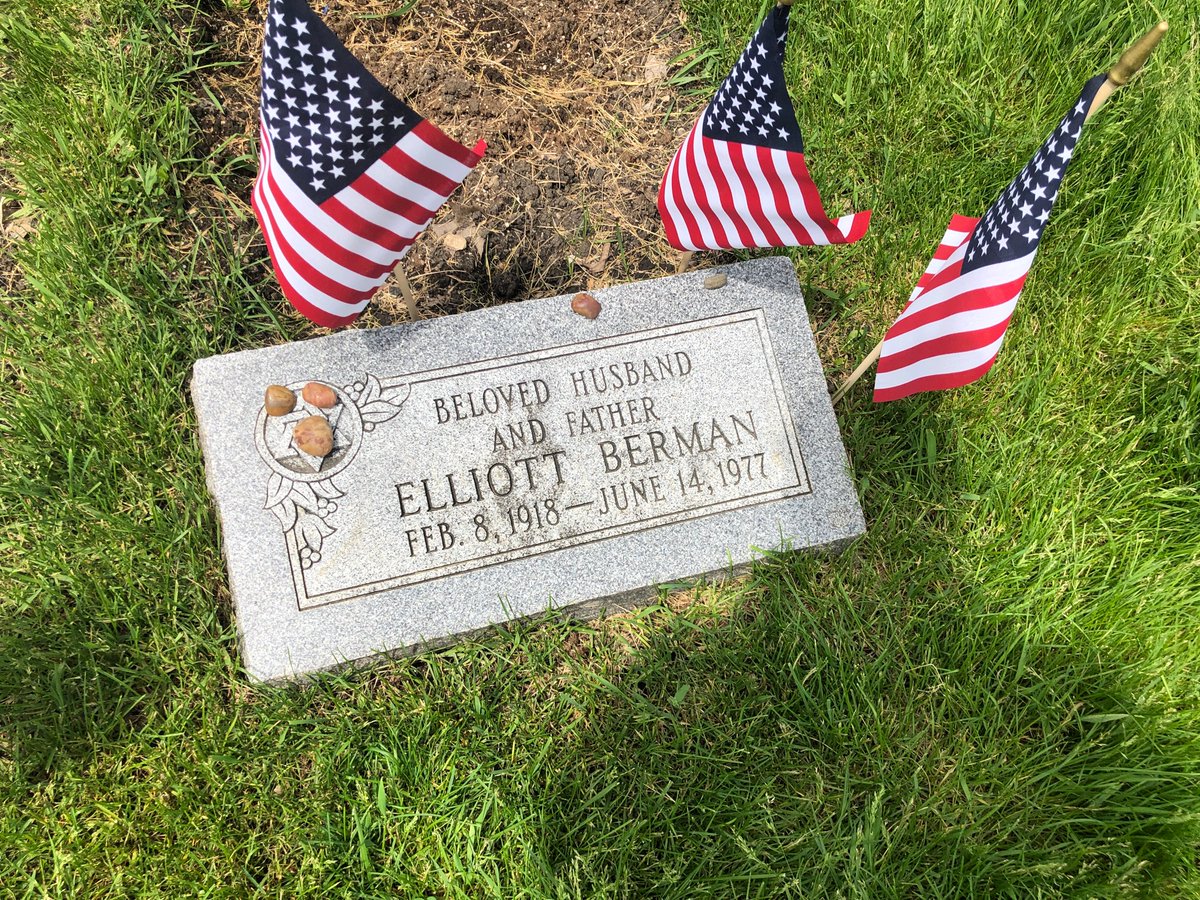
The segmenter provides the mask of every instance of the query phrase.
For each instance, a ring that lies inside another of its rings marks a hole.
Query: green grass
[[[979,385],[873,408],[864,385],[838,411],[871,530],[839,559],[767,558],[742,585],[701,591],[682,612],[660,605],[618,622],[525,625],[449,651],[287,690],[250,689],[241,672],[186,384],[195,357],[295,337],[299,328],[255,295],[260,260],[203,223],[192,204],[228,174],[196,155],[191,105],[206,40],[193,12],[176,0],[101,0],[99,7],[9,0],[1,17],[0,151],[36,233],[16,249],[24,281],[0,309],[0,891],[15,896],[807,897],[1185,895],[1195,892],[1200,813],[1200,497],[1200,64],[1194,6],[941,0],[820,0],[797,8],[788,64],[811,165],[831,207],[875,208],[873,230],[859,246],[794,253],[831,375],[847,371],[879,338],[953,213],[980,214],[1091,76],[1163,13],[1174,26],[1149,68],[1089,125],[996,368]],[[701,62],[684,77],[721,78],[761,10],[718,0],[688,0]]]

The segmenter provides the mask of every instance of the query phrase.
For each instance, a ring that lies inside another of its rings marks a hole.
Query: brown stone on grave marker
[[[303,389],[302,394],[305,401],[316,407],[326,409],[333,407],[337,402],[337,398],[333,389],[324,384],[316,382],[309,382]]]
[[[296,398],[293,391],[280,385],[269,385],[265,391],[264,404],[267,415],[276,417],[288,414],[295,408]]]
[[[586,318],[591,319],[597,318],[601,311],[601,306],[597,300],[591,294],[584,292],[575,294],[571,302],[571,309],[576,313]]]
[[[298,449],[312,456],[325,457],[333,448],[333,433],[328,421],[322,416],[309,416],[296,424],[293,434],[293,442]]]

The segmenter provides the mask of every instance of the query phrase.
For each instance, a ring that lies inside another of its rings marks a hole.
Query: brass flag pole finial
[[[1149,57],[1168,30],[1168,24],[1164,19],[1152,27],[1123,53],[1107,74],[1106,80],[1097,91],[1087,115],[1087,119],[1098,111],[1116,89],[1127,84],[1130,79],[1144,66]]]
[[[1126,50],[1108,73],[1108,79],[1118,86],[1124,86],[1143,67],[1151,54],[1168,31],[1168,24],[1164,19],[1151,28],[1137,41]]]

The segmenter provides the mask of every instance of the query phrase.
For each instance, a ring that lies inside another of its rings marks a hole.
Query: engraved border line
[[[523,560],[614,537],[643,533],[659,528],[699,520],[733,509],[750,509],[768,502],[811,494],[813,490],[794,427],[793,419],[780,396],[782,374],[772,346],[765,336],[766,314],[761,306],[602,338],[552,346],[530,351],[422,371],[414,374],[434,376],[425,378],[411,377],[414,373],[378,379],[383,386],[405,383],[412,385],[431,383],[465,374],[477,374],[532,363],[548,357],[559,359],[652,341],[662,337],[693,333],[747,323],[754,324],[759,338],[792,462],[796,483],[757,493],[665,513],[652,519],[644,519],[638,528],[618,524],[470,559],[313,594],[308,593],[306,573],[301,572],[297,589],[297,607],[300,612],[371,596],[388,590],[465,574],[503,562]],[[351,596],[325,600],[320,599],[353,591]],[[426,574],[460,566],[437,576]],[[562,541],[576,541],[581,537],[589,540],[563,545]],[[800,483],[800,467],[804,469],[804,484]],[[480,367],[479,362],[501,364]],[[496,561],[494,557],[506,555],[510,558]],[[554,352],[574,347],[581,348],[559,353]],[[359,590],[381,584],[375,590]]]

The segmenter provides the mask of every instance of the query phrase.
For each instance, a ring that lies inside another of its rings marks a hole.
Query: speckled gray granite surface
[[[570,312],[569,297],[550,298],[383,329],[350,331],[314,340],[202,359],[195,364],[192,388],[210,489],[218,511],[245,667],[254,680],[282,680],[382,654],[442,644],[496,623],[558,607],[588,616],[651,598],[658,585],[726,574],[751,560],[757,548],[836,548],[865,530],[799,287],[789,260],[773,257],[723,268],[729,283],[716,291],[701,287],[708,270],[594,291],[604,310],[594,321]],[[335,387],[339,403],[326,411],[302,402],[287,417],[266,416],[263,391],[272,382],[299,390],[311,379]],[[291,442],[295,422],[314,413],[330,419],[336,443],[323,459],[304,454]]]

